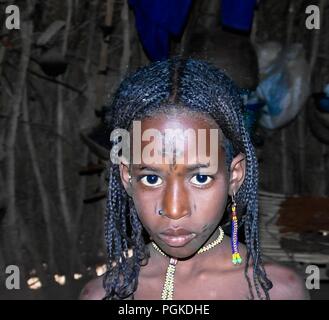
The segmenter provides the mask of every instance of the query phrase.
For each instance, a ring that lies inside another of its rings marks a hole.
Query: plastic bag
[[[268,46],[263,46],[258,48],[258,59],[267,59],[267,61],[262,60],[258,62],[262,67],[260,76],[261,80],[257,88],[257,94],[261,99],[267,101],[263,108],[259,123],[264,127],[270,129],[275,129],[283,126],[290,122],[297,115],[310,93],[310,82],[309,67],[304,54],[304,50],[301,44],[293,44],[288,47],[281,50],[279,46],[272,45],[272,49]],[[273,58],[273,50],[275,50],[274,54],[277,57]],[[264,50],[268,50],[267,54]]]

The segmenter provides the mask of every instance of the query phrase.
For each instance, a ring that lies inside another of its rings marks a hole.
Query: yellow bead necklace
[[[173,300],[174,288],[174,278],[176,267],[178,260],[170,257],[168,268],[167,268],[165,280],[162,293],[161,296],[161,300]],[[220,234],[219,234],[218,238],[211,243],[201,248],[197,251],[197,254],[199,254],[209,250],[217,245],[221,243],[224,237],[224,233],[221,227],[219,227]],[[152,244],[155,249],[160,252],[163,256],[168,256],[155,244],[152,240]]]

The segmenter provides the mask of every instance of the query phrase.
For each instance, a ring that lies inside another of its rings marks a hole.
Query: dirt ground
[[[87,281],[87,279],[80,279],[73,282],[69,285],[64,285],[62,286],[56,283],[34,290],[28,288],[24,288],[17,290],[9,290],[4,287],[0,288],[0,300],[77,300],[81,291],[83,287]]]

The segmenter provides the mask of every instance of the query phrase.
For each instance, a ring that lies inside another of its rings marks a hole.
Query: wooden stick
[[[22,101],[25,85],[26,77],[31,51],[33,28],[33,24],[31,20],[26,21],[22,20],[21,25],[21,29],[22,52],[20,58],[18,79],[16,84],[14,87],[14,93],[9,104],[11,107],[11,113],[8,125],[8,131],[5,140],[5,145],[4,149],[5,153],[5,166],[6,178],[7,200],[7,212],[6,216],[8,220],[8,236],[6,240],[9,244],[8,247],[12,249],[12,257],[21,260],[20,252],[20,248],[17,248],[18,234],[16,204],[16,173],[15,164],[16,166],[15,149],[18,121],[20,110],[20,106]],[[30,13],[33,9],[29,6],[28,10]]]
[[[313,30],[314,34],[312,40],[312,46],[310,60],[310,73],[312,77],[313,75],[314,68],[317,58],[318,58],[319,44],[320,38],[321,28],[321,26],[319,30]],[[323,14],[325,7],[326,0],[321,0],[319,1],[320,19],[320,25],[323,25]]]
[[[70,212],[66,193],[65,189],[64,174],[63,144],[61,139],[57,139],[56,144],[56,171],[60,202],[61,210],[64,220],[65,227],[68,235],[70,237],[72,233],[71,215]],[[64,135],[64,121],[63,98],[63,89],[60,85],[57,88],[57,132],[60,136]],[[64,38],[62,46],[62,54],[65,56],[67,50],[68,40],[71,22],[72,12],[72,0],[67,1],[68,8],[67,6],[66,28],[65,26]],[[59,81],[63,81],[63,76],[61,76]]]
[[[325,6],[326,0],[320,0],[319,2],[320,18],[320,29],[318,30],[314,30],[314,35],[312,41],[312,46],[310,60],[310,69],[311,79],[313,79],[315,75],[315,67],[318,56],[320,42],[321,26],[322,24],[323,26],[323,13],[325,9]],[[321,153],[320,171],[325,177],[326,171],[326,147],[322,142],[320,151]],[[326,179],[322,179],[322,181],[320,189],[320,194],[322,195],[326,195],[326,186],[327,182]]]
[[[280,150],[281,152],[282,164],[281,168],[282,182],[282,192],[286,194],[290,192],[289,188],[290,188],[288,176],[289,172],[288,167],[287,143],[286,133],[287,129],[285,128],[281,128],[280,134],[281,146]],[[289,5],[288,21],[287,26],[288,24],[286,40],[286,45],[288,45],[292,42],[293,23],[295,15],[295,5],[293,0],[290,0]]]
[[[107,78],[106,72],[108,63],[108,43],[106,42],[102,39],[101,44],[99,63],[99,69],[96,82],[96,104],[95,109],[98,109],[103,103],[104,97],[105,85]],[[108,27],[112,26],[113,14],[114,0],[107,0],[106,14],[105,21],[105,25]],[[123,0],[126,1],[128,0]]]
[[[126,73],[128,68],[129,68],[131,51],[130,42],[130,35],[129,14],[127,1],[124,1],[121,13],[122,26],[123,40],[123,50],[121,59],[120,64],[120,80],[123,78]]]
[[[28,102],[27,93],[25,89],[25,93],[22,105],[22,114],[24,123],[23,125],[25,133],[25,137],[32,164],[33,171],[35,176],[38,189],[40,195],[40,199],[42,206],[42,214],[44,218],[46,226],[46,231],[48,243],[48,250],[49,268],[52,273],[56,270],[56,265],[54,255],[54,238],[51,217],[51,213],[48,194],[45,185],[40,169],[39,162],[36,150],[31,131],[29,117]]]

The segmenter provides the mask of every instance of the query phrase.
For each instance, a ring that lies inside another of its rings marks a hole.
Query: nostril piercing
[[[160,209],[158,212],[158,214],[162,216],[163,214],[164,216],[164,210]]]

